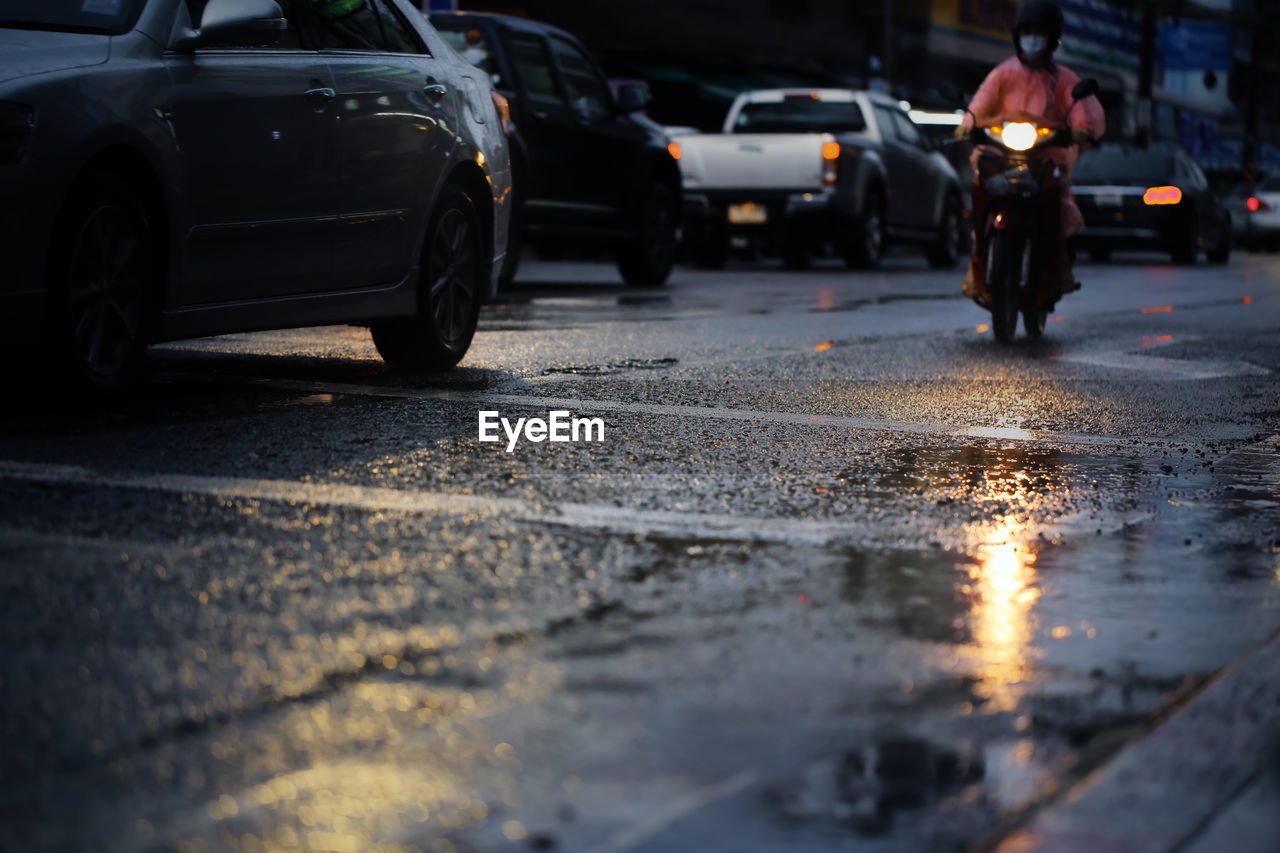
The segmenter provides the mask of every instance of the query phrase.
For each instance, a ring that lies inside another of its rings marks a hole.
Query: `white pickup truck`
[[[688,249],[699,266],[716,267],[725,263],[733,236],[742,236],[759,243],[769,252],[782,255],[790,267],[805,266],[813,253],[834,249],[852,267],[876,267],[888,240],[916,243],[924,247],[931,265],[953,267],[965,249],[961,185],[953,167],[930,144],[896,100],[872,93],[845,89],[774,89],[743,92],[732,103],[720,134],[672,133],[683,178],[685,205],[684,233]]]

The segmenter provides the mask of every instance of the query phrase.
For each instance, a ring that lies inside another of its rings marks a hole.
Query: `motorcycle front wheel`
[[[991,295],[991,325],[994,336],[999,343],[1006,344],[1011,342],[1016,333],[1019,311],[1021,274],[1023,267],[1025,236],[1009,231],[996,231],[991,238],[988,257],[988,288]]]

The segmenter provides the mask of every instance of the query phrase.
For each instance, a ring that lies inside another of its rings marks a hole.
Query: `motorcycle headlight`
[[[36,112],[32,107],[17,103],[0,101],[0,164],[11,164],[20,162],[26,155],[30,138],[36,124]]]
[[[1038,136],[1036,125],[1025,122],[1011,122],[1004,125],[1002,133],[1003,143],[1012,150],[1021,152],[1029,150],[1035,145]]]

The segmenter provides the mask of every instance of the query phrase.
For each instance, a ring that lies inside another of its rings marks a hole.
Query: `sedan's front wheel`
[[[377,322],[372,327],[373,342],[386,362],[394,368],[435,370],[450,368],[463,358],[475,333],[481,302],[484,269],[479,222],[473,203],[464,190],[451,186],[445,190],[433,216],[424,243],[421,262],[416,316]]]

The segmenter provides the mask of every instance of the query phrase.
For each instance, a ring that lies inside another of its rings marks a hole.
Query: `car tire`
[[[479,220],[472,200],[461,187],[450,185],[445,188],[431,218],[422,248],[415,316],[376,322],[371,328],[374,343],[384,360],[395,369],[438,370],[453,367],[463,358],[473,338],[477,324],[484,282],[484,267]]]
[[[865,200],[862,217],[857,221],[852,238],[845,250],[845,262],[848,267],[854,269],[873,269],[879,266],[883,254],[885,231],[883,194],[877,189],[871,189]]]
[[[1171,258],[1175,264],[1195,264],[1198,254],[1199,232],[1197,225],[1192,222],[1177,245],[1171,251]]]
[[[944,204],[943,215],[937,236],[925,253],[930,267],[937,269],[953,269],[964,252],[963,226],[961,205],[958,198],[949,194]]]
[[[160,290],[162,267],[154,222],[137,188],[122,176],[110,171],[94,171],[85,176],[73,191],[56,225],[49,282],[51,312],[47,343],[53,363],[73,391],[96,399],[117,395],[135,382],[140,375]]]
[[[674,194],[665,182],[657,182],[650,188],[645,198],[640,221],[634,239],[617,251],[617,263],[624,282],[632,287],[660,287],[666,283],[674,264],[677,235],[677,223],[674,211]]]
[[[1206,252],[1207,259],[1210,263],[1217,264],[1224,264],[1229,263],[1232,246],[1232,240],[1230,231],[1225,229],[1220,235],[1218,246],[1211,251]]]

